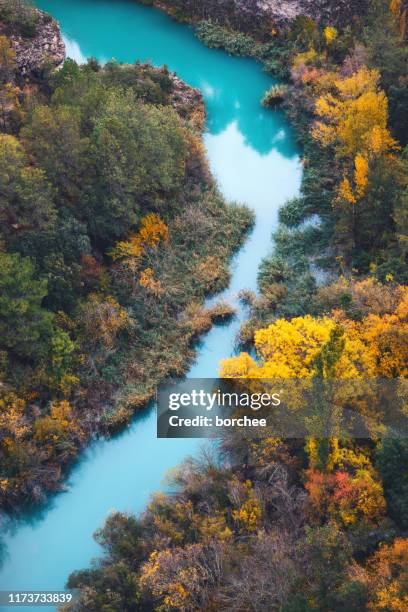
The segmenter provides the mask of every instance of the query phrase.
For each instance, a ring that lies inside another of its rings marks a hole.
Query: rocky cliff
[[[148,0],[148,3],[153,3],[180,17],[200,19],[211,19],[238,29],[242,31],[252,32],[267,33],[273,25],[281,26],[293,20],[298,16],[302,15],[311,16],[314,20],[337,25],[344,25],[351,16],[363,13],[367,8],[369,0],[156,0]]]
[[[37,18],[34,36],[29,37],[15,32],[9,32],[10,28],[4,23],[0,22],[0,34],[6,34],[11,42],[12,47],[16,55],[16,60],[19,70],[21,76],[25,78],[40,73],[45,63],[49,62],[55,67],[60,65],[65,60],[65,47],[58,23],[48,15],[40,11],[37,11]]]

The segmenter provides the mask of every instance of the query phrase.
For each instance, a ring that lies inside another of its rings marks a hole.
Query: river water
[[[81,62],[92,56],[104,62],[112,57],[124,62],[151,60],[154,65],[166,65],[188,83],[201,89],[205,98],[208,116],[205,140],[210,166],[226,199],[247,203],[256,213],[255,229],[232,262],[230,286],[221,296],[236,303],[236,293],[243,288],[256,289],[257,269],[261,260],[271,250],[271,234],[277,223],[277,211],[284,201],[298,193],[301,179],[299,153],[290,127],[281,113],[263,110],[260,104],[262,93],[275,82],[252,60],[230,57],[222,51],[208,49],[197,40],[190,27],[175,22],[156,9],[141,6],[131,0],[38,0],[36,5],[50,13],[60,22],[69,56]],[[17,521],[3,534],[0,551],[0,590],[61,590],[72,570],[86,567],[101,551],[91,536],[112,510],[137,512],[142,510],[151,494],[163,486],[163,476],[188,455],[197,452],[200,443],[196,440],[156,440],[155,411],[153,407],[137,418],[124,432],[112,439],[93,443],[69,474],[67,491],[54,496],[45,507]],[[238,317],[227,326],[216,326],[202,341],[195,364],[189,373],[190,378],[216,377],[220,360],[233,354],[236,335],[244,313],[240,309]]]

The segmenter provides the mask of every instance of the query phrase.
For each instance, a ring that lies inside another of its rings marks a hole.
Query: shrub
[[[275,84],[266,92],[262,99],[262,106],[267,107],[275,107],[283,103],[287,94],[288,90],[288,86],[283,84]]]
[[[5,22],[8,25],[19,32],[22,36],[29,37],[35,37],[37,30],[37,26],[39,14],[35,8],[29,3],[23,0],[0,0],[0,20]]]
[[[231,30],[216,24],[209,20],[200,22],[196,29],[196,35],[201,41],[209,47],[223,49],[232,55],[243,56],[254,56],[255,53],[256,43],[252,37],[242,33]]]

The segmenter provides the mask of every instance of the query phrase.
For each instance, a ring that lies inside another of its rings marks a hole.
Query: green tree
[[[45,171],[46,175],[58,192],[58,202],[79,209],[76,213],[80,214],[79,206],[87,171],[87,164],[86,160],[88,145],[88,140],[81,135],[81,119],[79,110],[72,107],[62,106],[55,108],[44,106],[38,106],[33,112],[30,123],[22,129],[21,135],[29,153],[33,155],[38,165]]]
[[[0,224],[2,237],[7,244],[12,244],[28,233],[37,233],[53,227],[56,217],[56,211],[52,203],[52,194],[50,185],[46,180],[43,171],[29,164],[26,154],[17,139],[9,135],[0,135]]]
[[[60,212],[57,223],[48,230],[40,232],[33,232],[21,238],[16,246],[22,255],[32,257],[36,262],[40,271],[48,280],[48,293],[44,301],[44,306],[54,311],[63,310],[68,312],[74,309],[78,296],[82,291],[82,282],[80,276],[82,256],[91,254],[91,247],[85,224],[81,223],[66,210]]]
[[[384,88],[389,98],[390,124],[394,134],[403,145],[408,144],[408,117],[406,112],[408,99],[408,47],[399,30],[398,22],[390,10],[390,2],[386,0],[375,0],[369,4],[368,26],[365,30],[364,36],[369,54],[370,63],[379,69],[381,76],[381,84]]]
[[[405,437],[400,439],[384,439],[379,446],[377,453],[377,464],[382,477],[386,499],[388,503],[391,516],[406,530],[408,527],[408,441]]]
[[[159,209],[169,206],[169,201],[177,196],[181,188],[185,172],[187,145],[180,119],[171,108],[162,108],[141,104],[132,92],[109,92],[105,107],[96,120],[94,131],[92,135],[93,157],[97,171],[97,181],[95,191],[94,208],[89,222],[94,234],[110,239],[122,237],[138,222],[140,210]]]
[[[304,539],[299,542],[299,552],[303,556],[305,572],[302,580],[301,593],[299,605],[302,601],[305,606],[304,596],[308,604],[312,604],[312,609],[325,610],[344,609],[338,607],[337,597],[346,579],[346,569],[352,560],[352,548],[345,535],[333,521],[321,527],[314,528],[306,527],[306,533]],[[289,606],[288,611],[298,609],[295,604],[294,608]]]
[[[394,218],[396,233],[401,253],[403,258],[403,262],[405,263],[405,259],[408,253],[408,145],[404,151],[402,158],[404,166],[405,189],[400,192],[399,197],[394,200]]]
[[[40,306],[47,292],[47,282],[43,280],[36,280],[34,264],[29,258],[24,258],[17,254],[0,253],[0,350],[8,352],[9,356],[29,360],[33,363],[37,363],[46,356],[53,331],[53,315]]]
[[[80,66],[72,59],[67,59],[64,63],[60,71],[54,72],[51,78],[51,86],[54,90],[52,98],[52,105],[56,107],[65,106],[69,106],[80,110],[81,120],[81,127],[83,135],[88,136],[92,132],[94,118],[102,107],[106,98],[106,88],[102,82],[102,78],[99,72],[98,66],[90,62],[86,65]]]
[[[49,363],[50,385],[53,388],[67,393],[73,384],[77,382],[76,378],[72,373],[74,365],[73,354],[75,349],[75,345],[70,338],[67,332],[57,328],[51,340],[51,353]]]

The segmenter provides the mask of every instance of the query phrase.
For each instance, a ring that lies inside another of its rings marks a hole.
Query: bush
[[[0,0],[0,20],[3,21],[12,28],[17,30],[23,37],[34,37],[37,31],[38,15],[39,17],[38,11],[30,4],[24,0]]]
[[[278,106],[283,103],[287,94],[288,90],[288,86],[283,84],[276,84],[271,87],[264,95],[261,102],[263,106],[267,108],[270,107],[274,107]]]
[[[213,48],[223,49],[229,54],[237,56],[254,56],[256,51],[257,43],[252,37],[242,33],[231,30],[216,24],[211,21],[201,21],[196,28],[196,35],[206,46]]]
[[[303,222],[305,214],[304,207],[304,200],[301,198],[292,198],[285,203],[279,210],[279,222],[284,225],[288,228],[293,228],[299,225]]]

